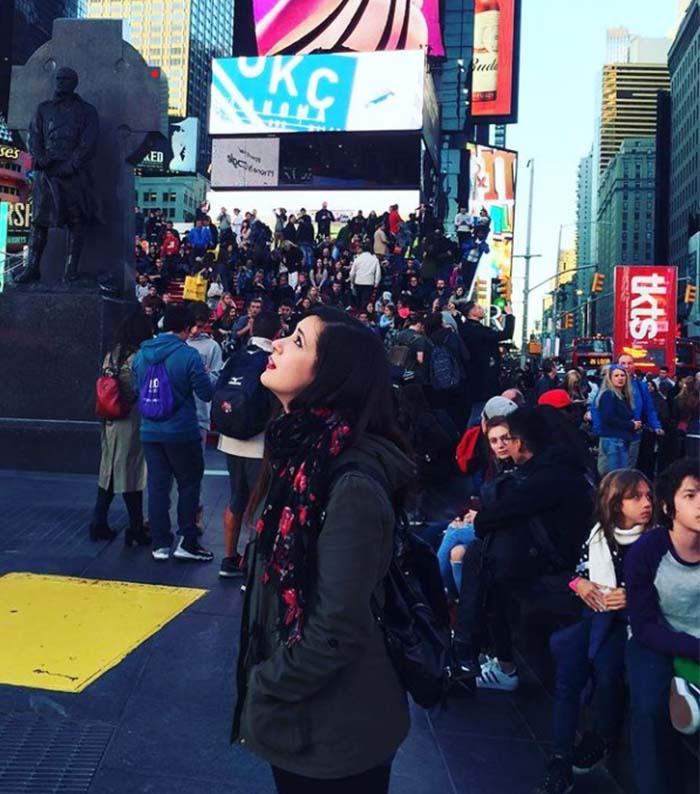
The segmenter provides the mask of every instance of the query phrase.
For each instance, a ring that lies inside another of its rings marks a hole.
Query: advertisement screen
[[[418,190],[317,190],[309,189],[301,191],[289,190],[246,191],[244,195],[238,191],[209,191],[207,198],[210,204],[212,217],[217,217],[222,207],[228,208],[239,207],[244,211],[256,210],[257,217],[273,229],[275,225],[275,210],[282,207],[289,213],[297,214],[302,206],[313,219],[325,201],[335,220],[331,230],[336,234],[341,225],[354,216],[360,208],[366,217],[372,209],[379,215],[388,210],[390,205],[398,204],[402,217],[414,211],[420,203],[420,194]]]
[[[199,125],[199,119],[195,117],[188,117],[179,122],[170,123],[170,139],[173,156],[169,164],[169,170],[178,173],[192,173],[196,172]]]
[[[512,264],[517,166],[517,152],[470,143],[466,145],[469,153],[469,197],[467,209],[471,219],[472,233],[466,244],[472,257],[477,259],[479,277],[487,279],[510,277]]]
[[[403,0],[400,4],[387,0],[246,0],[241,0],[247,7],[247,16],[251,16],[251,4],[257,54],[262,55],[311,53],[318,50],[368,52],[388,50],[407,50],[424,49],[432,56],[445,56],[440,27],[439,0]]]
[[[234,138],[232,139],[214,139],[212,146],[211,179],[211,187],[276,187],[279,180],[279,157],[280,143],[279,138]]]
[[[4,282],[6,262],[7,239],[8,221],[9,213],[8,211],[9,207],[8,203],[0,202],[0,293],[4,288]]]
[[[353,53],[218,59],[213,60],[209,133],[215,135],[308,132],[402,130],[422,129],[424,54],[419,51],[401,52]]]
[[[615,358],[624,353],[632,356],[637,370],[642,372],[657,371],[660,365],[668,365],[673,376],[675,371],[675,343],[677,291],[677,268],[667,266],[617,266],[615,270],[615,288],[614,297],[615,309],[614,342]]]
[[[474,32],[472,74],[472,91],[471,116],[479,120],[487,118],[493,123],[514,123],[517,119],[517,88],[519,64],[519,0],[476,0],[474,11]]]

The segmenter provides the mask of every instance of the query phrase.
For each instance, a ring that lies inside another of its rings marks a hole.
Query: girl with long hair
[[[108,526],[108,512],[115,493],[122,494],[129,516],[129,526],[124,535],[125,545],[148,545],[152,541],[144,529],[143,510],[143,491],[146,485],[146,466],[139,434],[140,428],[140,416],[136,403],[137,396],[134,388],[132,362],[142,343],[153,336],[152,324],[140,306],[124,319],[117,331],[115,347],[105,356],[102,369],[115,372],[119,382],[120,400],[130,408],[123,418],[102,420],[101,433],[101,455],[96,502],[93,517],[89,530],[91,540],[113,540],[117,533]]]
[[[232,736],[271,764],[278,792],[361,792],[371,794],[388,792],[391,762],[410,725],[406,697],[387,652],[383,634],[371,611],[372,599],[383,600],[383,581],[392,558],[394,537],[393,504],[414,473],[393,416],[390,369],[378,336],[342,311],[321,306],[303,318],[291,336],[276,340],[262,382],[279,400],[283,412],[267,428],[261,478],[248,505],[248,518],[255,530],[248,552],[248,570],[238,665],[238,697]]]
[[[552,635],[550,645],[556,664],[554,703],[552,721],[552,757],[546,777],[536,794],[559,794],[573,789],[573,772],[588,772],[609,753],[617,741],[623,717],[624,697],[624,664],[627,630],[624,561],[628,550],[646,532],[653,527],[654,509],[651,484],[641,472],[629,468],[608,473],[598,487],[595,511],[596,522],[583,546],[575,577],[568,585],[584,604],[580,622]],[[582,694],[590,677],[596,682],[592,710],[592,730],[584,733],[579,744],[574,746]]]
[[[613,470],[630,467],[630,445],[635,439],[643,424],[634,417],[634,395],[628,374],[622,366],[614,364],[607,368],[596,401],[600,419],[600,433],[598,463],[598,471],[601,477]]]

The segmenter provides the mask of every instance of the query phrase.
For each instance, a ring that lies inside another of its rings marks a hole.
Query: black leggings
[[[272,771],[278,794],[388,794],[391,769],[390,763],[381,766],[375,767],[362,773],[341,778],[327,779],[310,778],[292,773],[273,766]]]
[[[121,493],[128,512],[130,528],[138,531],[143,525],[143,491],[133,491]],[[105,489],[98,486],[96,502],[93,517],[93,522],[97,525],[107,525],[109,508],[114,497],[113,485],[113,481],[110,479],[109,488]]]

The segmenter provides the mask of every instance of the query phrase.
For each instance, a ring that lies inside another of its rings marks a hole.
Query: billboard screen
[[[480,277],[488,279],[511,276],[514,225],[517,166],[517,155],[515,151],[469,143],[467,147],[469,154],[469,196],[467,208],[473,222],[473,234],[467,244],[477,264]]]
[[[160,175],[168,173],[195,173],[197,169],[197,156],[199,125],[199,119],[195,117],[190,117],[169,124],[169,138],[156,141],[146,156],[135,167],[138,173],[144,175]]]
[[[212,187],[264,187],[277,186],[279,179],[280,138],[234,138],[232,139],[214,139],[212,144],[211,183]]]
[[[476,0],[474,11],[474,34],[472,71],[471,116],[477,121],[488,120],[492,122],[511,123],[517,121],[517,91],[519,64],[519,50],[520,0]]]
[[[400,4],[387,0],[240,0],[236,0],[237,20],[245,20],[250,30],[242,31],[240,24],[235,27],[235,53],[244,55],[304,54],[320,50],[364,52],[425,49],[431,56],[445,56],[440,27],[440,0],[404,0]]]
[[[668,266],[617,266],[615,270],[615,284],[614,299],[615,309],[614,342],[615,358],[624,353],[633,357],[637,371],[657,371],[660,365],[668,365],[673,376],[675,369],[675,362],[677,286],[677,268]]]
[[[420,51],[351,53],[249,58],[223,58],[213,60],[209,132],[213,135],[253,134],[299,132],[418,130],[422,128],[424,54]]]

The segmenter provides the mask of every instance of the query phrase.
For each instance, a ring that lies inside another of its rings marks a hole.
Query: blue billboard
[[[252,58],[223,58],[213,60],[209,131],[213,136],[257,133],[418,130],[422,128],[424,55],[422,51],[387,52],[276,56]]]

